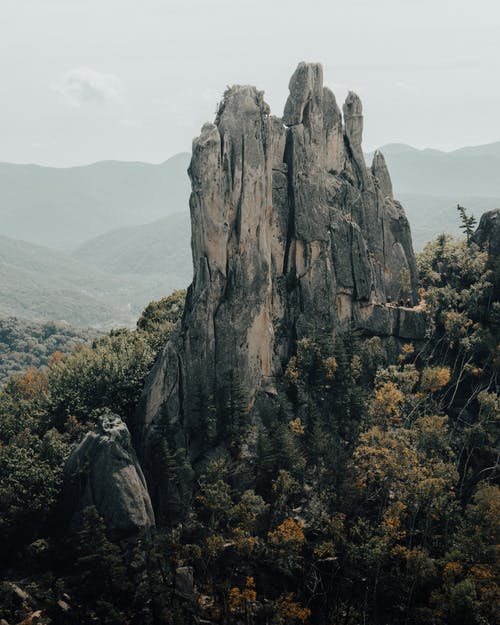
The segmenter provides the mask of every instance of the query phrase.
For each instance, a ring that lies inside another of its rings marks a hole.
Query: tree
[[[467,209],[457,204],[457,209],[459,213],[461,223],[459,227],[465,234],[468,245],[475,228],[477,221],[473,214],[467,215]]]

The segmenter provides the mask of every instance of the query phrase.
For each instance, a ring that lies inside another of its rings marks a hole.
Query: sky
[[[63,167],[109,159],[160,162],[181,151],[190,151],[192,141],[205,121],[213,121],[216,105],[228,84],[253,84],[264,91],[273,113],[281,116],[288,91],[288,81],[299,61],[318,61],[323,64],[325,84],[332,88],[340,104],[351,89],[362,97],[365,117],[364,147],[367,151],[384,144],[397,142],[445,150],[500,141],[500,0],[231,0],[0,0],[0,161],[39,164]]]

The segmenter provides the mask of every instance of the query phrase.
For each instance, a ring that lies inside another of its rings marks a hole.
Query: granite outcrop
[[[82,518],[82,511],[88,507],[95,507],[112,535],[121,539],[132,537],[143,531],[147,531],[155,526],[155,518],[145,479],[131,441],[130,433],[126,425],[117,414],[107,413],[99,418],[94,430],[87,433],[68,458],[64,468],[66,506],[70,513],[72,530],[77,530]]]
[[[363,119],[362,104],[357,94],[349,93],[341,111],[331,90],[324,85],[321,64],[300,62],[289,83],[289,94],[282,119],[272,115],[262,92],[251,86],[233,86],[226,91],[213,123],[206,123],[194,143],[189,173],[192,185],[190,201],[194,278],[187,295],[184,316],[155,366],[145,389],[140,411],[140,445],[146,465],[155,436],[160,433],[175,440],[174,448],[184,447],[190,464],[196,463],[203,449],[205,436],[200,425],[200,406],[210,406],[217,421],[236,392],[245,399],[250,419],[259,417],[254,409],[258,395],[273,395],[297,340],[319,332],[334,335],[354,326],[367,336],[377,335],[394,342],[425,338],[425,317],[417,302],[417,274],[409,226],[402,205],[394,198],[390,176],[383,155],[376,151],[371,166],[366,165],[362,147]]]

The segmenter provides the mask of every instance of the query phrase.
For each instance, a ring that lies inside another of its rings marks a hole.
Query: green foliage
[[[42,323],[29,323],[13,317],[0,318],[0,388],[12,374],[24,374],[30,367],[39,368],[47,365],[53,353],[58,352],[65,354],[70,353],[80,343],[85,343],[99,335],[97,331],[86,330],[52,322]]]
[[[129,566],[130,555],[108,538],[104,522],[94,507],[88,507],[82,511],[81,527],[73,538],[70,547],[74,559],[72,587],[71,591],[79,607],[78,616],[81,622],[98,622],[110,625],[124,625],[130,622],[129,613],[131,605],[137,610],[141,607],[141,586],[137,572]]]
[[[171,294],[157,301],[151,302],[143,311],[137,322],[137,329],[145,332],[151,345],[155,351],[158,351],[165,343],[168,336],[177,322],[182,316],[186,294],[186,290],[176,290]]]
[[[69,356],[55,363],[50,369],[48,376],[50,395],[48,401],[51,418],[58,427],[63,427],[70,415],[84,421],[88,420],[96,410],[107,408],[128,420],[132,417],[144,384],[145,378],[153,363],[155,354],[145,334],[124,329],[112,332],[107,336],[95,341],[92,346],[83,346],[76,350]]]
[[[2,477],[0,484],[0,533],[2,537],[2,551],[11,547],[12,542],[31,541],[43,529],[58,498],[62,482],[62,464],[68,452],[68,445],[61,436],[52,431],[47,432],[42,440],[26,431],[22,431],[9,445],[0,445],[0,473]]]
[[[469,243],[471,237],[477,224],[477,221],[473,214],[468,215],[466,209],[458,204],[457,206],[457,210],[460,216],[460,228],[466,236],[467,243]]]
[[[297,341],[274,394],[260,394],[253,409],[237,369],[230,374],[219,397],[208,396],[202,380],[190,399],[181,437],[177,424],[159,421],[150,442],[150,465],[158,478],[158,495],[169,504],[167,514],[157,518],[159,526],[138,591],[130,589],[131,567],[118,547],[112,543],[95,511],[88,511],[75,548],[78,593],[83,619],[116,622],[192,623],[186,601],[175,592],[177,571],[191,566],[200,596],[197,608],[203,621],[245,623],[331,623],[379,625],[482,625],[498,621],[500,491],[498,487],[500,406],[498,396],[500,301],[496,262],[471,243],[444,236],[428,245],[418,259],[422,305],[430,319],[427,341],[400,345],[400,353],[388,362],[394,346],[382,338],[364,338],[353,330],[332,336],[319,331]],[[57,498],[62,461],[84,426],[91,425],[96,412],[108,407],[130,419],[154,356],[180,314],[183,294],[178,293],[147,308],[134,331],[118,331],[52,363],[46,372],[32,372],[8,382],[0,397],[0,469],[13,473],[0,489],[3,530],[13,537],[16,522],[33,540],[40,529],[34,519],[50,510]],[[145,621],[141,611],[146,604],[152,608]],[[31,498],[30,507],[21,507],[25,497]],[[179,523],[175,512],[186,511]]]
[[[144,328],[136,331],[118,330],[94,340],[92,344],[78,345],[70,354],[54,353],[42,370],[30,369],[24,374],[11,377],[0,392],[0,468],[2,479],[0,486],[0,532],[9,539],[2,542],[0,549],[6,553],[11,553],[24,541],[36,538],[56,510],[62,484],[62,470],[64,462],[72,447],[93,424],[99,411],[112,410],[130,422],[134,414],[147,375],[156,357],[155,347],[162,336],[166,340],[176,316],[181,314],[182,293],[176,292],[173,296],[151,305],[142,317]],[[46,325],[47,335],[51,336],[52,330]]]

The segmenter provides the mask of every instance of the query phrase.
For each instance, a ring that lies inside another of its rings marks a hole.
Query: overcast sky
[[[113,159],[159,162],[180,151],[190,151],[191,141],[205,121],[213,120],[216,103],[227,84],[254,84],[263,89],[274,114],[282,115],[289,78],[300,60],[321,61],[326,82],[334,91],[341,104],[349,88],[356,91],[363,100],[365,116],[364,148],[368,150],[391,141],[446,150],[500,140],[500,0],[491,0],[221,0],[0,0],[0,161],[27,162],[63,166]]]

